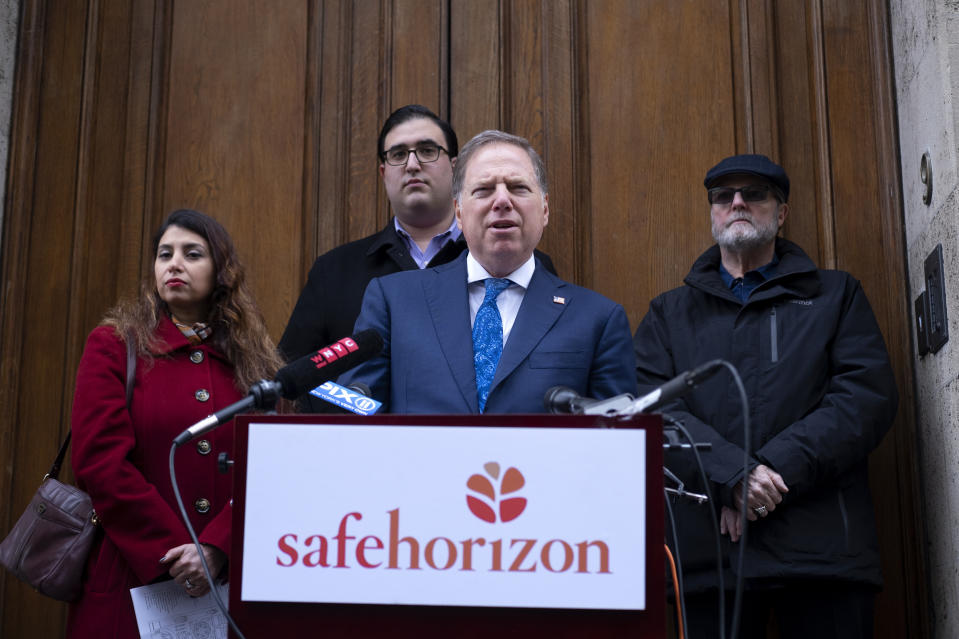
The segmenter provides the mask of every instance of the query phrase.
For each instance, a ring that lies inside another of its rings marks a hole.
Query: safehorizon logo
[[[466,484],[469,489],[482,496],[485,500],[473,495],[467,495],[467,504],[470,511],[478,518],[489,523],[497,523],[497,509],[499,513],[499,520],[504,523],[512,521],[519,517],[525,509],[527,504],[527,499],[523,497],[510,497],[503,500],[503,496],[512,494],[522,489],[525,484],[525,479],[522,473],[515,467],[507,468],[500,481],[500,465],[496,462],[487,462],[483,467],[489,477],[479,474],[474,474],[469,477]],[[499,483],[499,489],[491,482],[489,478]]]
[[[565,540],[561,538],[488,538],[484,535],[458,539],[444,534],[423,537],[402,534],[400,519],[400,507],[386,511],[385,532],[382,521],[365,522],[361,511],[348,512],[341,518],[335,534],[297,533],[289,532],[281,535],[276,542],[275,564],[282,567],[391,569],[421,570],[426,567],[439,571],[454,569],[459,571],[520,572],[538,572],[611,575],[611,554],[609,544],[602,539]],[[523,474],[512,465],[500,476],[500,463],[490,461],[483,466],[486,476],[475,472],[466,482],[467,488],[480,496],[467,494],[467,505],[473,515],[486,523],[511,522],[524,512],[528,499],[514,495],[527,484]],[[347,531],[352,520],[367,530],[353,534]],[[366,534],[377,530],[380,534]]]

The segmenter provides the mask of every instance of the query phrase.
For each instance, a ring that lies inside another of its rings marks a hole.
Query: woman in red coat
[[[210,590],[197,551],[178,512],[169,477],[168,460],[172,441],[183,429],[242,398],[253,381],[273,376],[281,362],[248,289],[230,237],[220,223],[197,211],[181,210],[170,214],[153,239],[154,266],[136,301],[116,306],[90,335],[79,365],[72,417],[73,446],[72,461],[78,485],[90,495],[104,531],[91,553],[83,596],[69,608],[68,638],[139,638],[129,589],[172,578],[192,596],[201,596]],[[175,464],[183,500],[212,573],[223,577],[230,549],[231,475],[217,472],[217,455],[233,451],[232,424],[227,424],[178,449]],[[132,401],[128,411],[126,400],[126,335],[136,347],[137,359]]]

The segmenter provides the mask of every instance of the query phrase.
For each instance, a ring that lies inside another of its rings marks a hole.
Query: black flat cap
[[[756,154],[742,154],[725,158],[707,172],[704,181],[704,185],[708,190],[715,181],[724,176],[734,174],[750,174],[765,178],[782,192],[784,202],[788,201],[790,186],[790,181],[784,169],[764,155]]]

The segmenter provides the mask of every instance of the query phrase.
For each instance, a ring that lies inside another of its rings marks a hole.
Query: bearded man
[[[727,608],[733,604],[732,589],[738,576],[745,582],[739,638],[764,638],[772,616],[781,638],[872,638],[874,601],[881,584],[878,544],[867,474],[867,458],[891,426],[897,407],[897,390],[882,335],[860,283],[846,272],[818,269],[799,246],[777,236],[788,215],[789,179],[784,169],[763,155],[728,156],[707,172],[705,179],[715,244],[695,262],[683,285],[654,299],[634,337],[640,393],[651,391],[679,374],[713,359],[727,360],[738,369],[749,400],[748,463],[744,464],[747,434],[739,396],[729,376],[718,376],[663,409],[686,426],[694,441],[712,444],[702,458],[714,503],[702,505],[680,500],[674,506],[682,562],[690,636],[720,636],[716,562],[711,507],[723,533],[722,558]],[[666,453],[665,464],[694,492],[706,488],[690,453]],[[747,528],[743,575],[737,574],[744,514]],[[731,609],[724,611],[727,626],[733,618]]]

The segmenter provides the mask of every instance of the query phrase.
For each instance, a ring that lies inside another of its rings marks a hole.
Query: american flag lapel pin
[[[553,303],[563,305],[566,303],[565,297],[559,296],[553,296]]]

